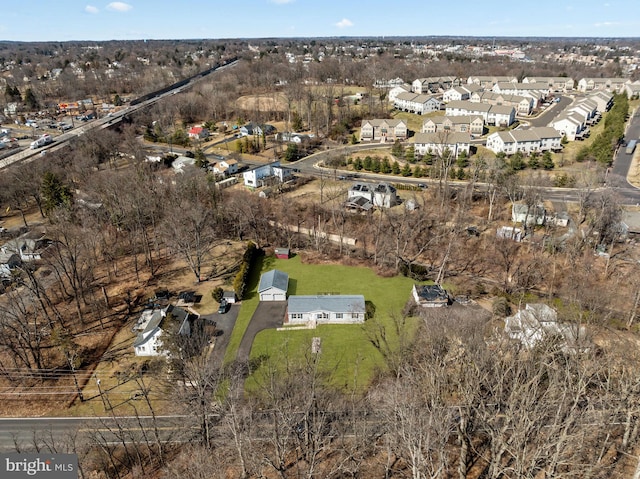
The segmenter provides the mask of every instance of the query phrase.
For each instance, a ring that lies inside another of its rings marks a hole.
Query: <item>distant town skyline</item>
[[[640,34],[640,2],[633,0],[541,0],[535,2],[430,2],[407,0],[397,5],[377,0],[365,2],[328,0],[268,0],[222,1],[182,0],[178,2],[163,0],[135,0],[109,2],[66,0],[35,0],[27,2],[14,2],[10,8],[5,8],[0,19],[0,41],[92,41],[160,39],[205,39],[315,37],[453,36],[490,37],[551,37],[638,38]]]

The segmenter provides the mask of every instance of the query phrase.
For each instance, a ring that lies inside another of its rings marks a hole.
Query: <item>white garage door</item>
[[[273,295],[268,293],[262,293],[260,296],[260,300],[263,301],[273,301]]]
[[[285,301],[286,299],[286,294],[282,293],[276,293],[274,294],[273,295],[273,301]]]

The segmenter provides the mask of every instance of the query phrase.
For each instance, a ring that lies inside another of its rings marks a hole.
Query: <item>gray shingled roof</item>
[[[310,295],[305,296],[300,295],[298,296],[290,296],[288,300],[288,313],[304,313],[320,311],[339,313],[365,313],[365,300],[363,295],[320,295],[316,296]]]
[[[463,144],[468,144],[471,140],[470,134],[466,132],[449,132],[445,134],[439,133],[416,133],[414,136],[414,143],[419,144],[440,144],[444,145]]]
[[[287,273],[275,269],[262,274],[258,288],[258,292],[262,292],[267,290],[272,287],[279,289],[286,292],[288,288],[288,282],[289,278]]]

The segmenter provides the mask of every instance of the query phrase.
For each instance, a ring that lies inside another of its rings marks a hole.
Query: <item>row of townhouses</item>
[[[495,132],[487,137],[486,147],[495,153],[503,153],[510,155],[520,152],[527,155],[534,152],[557,151],[561,150],[561,142],[562,136],[557,130],[551,127],[534,127],[527,129],[519,129],[508,131]]]
[[[613,94],[608,92],[600,91],[577,101],[569,107],[553,120],[549,125],[554,128],[569,141],[580,140],[589,135],[589,127],[600,119],[602,114],[610,109],[613,103]]]
[[[414,80],[411,86],[411,91],[415,93],[424,94],[435,94],[460,85],[461,81],[460,79],[454,76],[443,76],[441,77],[433,77],[421,78]]]
[[[409,92],[403,92],[394,97],[394,108],[403,111],[419,114],[426,114],[431,112],[440,110],[441,106],[441,101],[432,95],[421,94]]]
[[[452,101],[447,104],[445,112],[447,116],[466,116],[473,115],[483,117],[485,124],[508,127],[515,121],[516,112],[512,106],[502,105],[493,105],[485,103],[480,103],[468,101]]]
[[[634,81],[624,78],[595,78],[585,77],[576,82],[573,78],[565,77],[524,77],[520,83],[517,78],[512,76],[469,76],[465,82],[461,79],[449,76],[435,77],[420,78],[408,83],[399,78],[387,82],[377,81],[374,86],[390,90],[390,101],[393,101],[391,90],[402,88],[402,91],[408,91],[421,94],[429,94],[444,93],[443,101],[462,100],[475,91],[484,90],[489,90],[499,93],[506,93],[515,88],[507,86],[508,82],[517,86],[522,91],[529,89],[551,92],[566,92],[576,90],[580,92],[605,91],[616,93],[626,92],[629,97],[637,96],[640,92],[640,81]]]
[[[468,100],[472,102],[485,103],[492,105],[502,105],[514,107],[517,115],[526,116],[532,113],[533,109],[537,107],[538,101],[535,97],[527,95],[518,95],[488,92],[474,92]]]
[[[423,133],[453,132],[464,133],[468,133],[474,136],[480,136],[484,134],[484,120],[482,116],[478,115],[464,115],[452,116],[440,115],[426,119],[423,123],[421,131]]]
[[[389,141],[394,142],[397,140],[406,140],[408,136],[408,131],[407,124],[404,120],[398,119],[373,119],[371,120],[363,120],[361,126],[360,141],[374,141],[385,142]]]
[[[463,153],[468,156],[470,155],[471,141],[471,135],[467,133],[442,131],[434,133],[416,133],[414,140],[414,150],[416,154],[421,155],[431,154],[444,155],[448,152],[454,157],[458,157]]]

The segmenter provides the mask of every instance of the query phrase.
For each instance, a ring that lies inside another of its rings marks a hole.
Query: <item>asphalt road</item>
[[[555,102],[550,106],[542,113],[536,117],[525,121],[531,125],[531,126],[538,127],[548,126],[549,122],[557,116],[564,110],[573,102],[573,98],[566,96],[562,96],[560,101],[556,103]]]
[[[101,439],[109,443],[117,444],[122,443],[114,432],[119,429],[112,417],[56,417],[34,418],[0,418],[0,452],[9,452],[19,450],[31,450],[37,447],[49,446],[56,441],[58,447],[70,443],[74,437],[78,444],[86,443],[93,434],[99,434]],[[156,416],[160,440],[164,442],[181,442],[188,439],[184,434],[184,421],[187,416],[176,415],[176,416]],[[152,417],[144,416],[139,418],[133,417],[121,417],[117,419],[121,429],[127,432],[128,442],[134,441],[144,441],[143,433],[140,424],[149,432],[153,427]]]

